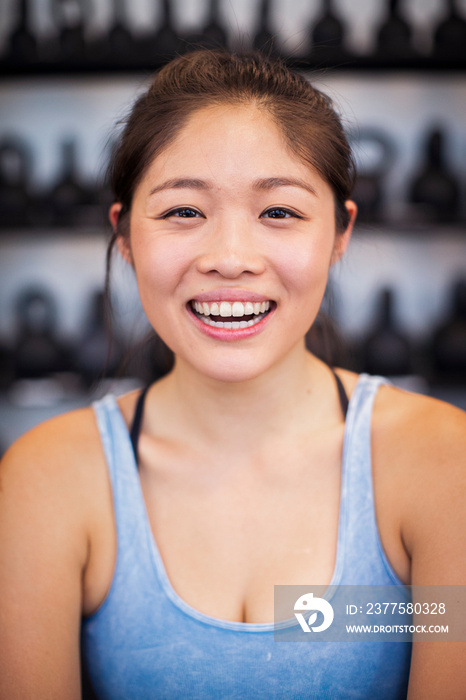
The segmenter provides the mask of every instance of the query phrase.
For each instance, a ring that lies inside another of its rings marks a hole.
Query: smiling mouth
[[[236,301],[232,302],[222,301],[210,303],[193,300],[189,303],[191,309],[197,318],[207,325],[214,327],[237,330],[254,326],[266,317],[275,305],[273,301],[255,302],[240,302]]]

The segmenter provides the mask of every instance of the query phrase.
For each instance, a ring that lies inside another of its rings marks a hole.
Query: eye
[[[178,207],[167,212],[160,218],[165,219],[172,217],[183,218],[205,218],[203,214],[197,210],[191,207]]]
[[[264,211],[260,216],[262,218],[279,219],[283,219],[296,218],[300,219],[303,218],[295,212],[289,209],[282,207],[272,207]]]

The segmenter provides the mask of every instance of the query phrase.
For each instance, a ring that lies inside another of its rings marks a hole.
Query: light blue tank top
[[[92,683],[99,698],[111,700],[182,700],[271,698],[339,700],[399,700],[406,698],[411,651],[409,642],[346,642],[280,643],[274,640],[274,625],[226,621],[208,616],[194,609],[180,598],[171,586],[150,528],[128,430],[114,397],[108,396],[94,405],[112,483],[118,543],[115,573],[108,596],[97,612],[83,621],[82,633],[84,653]],[[370,439],[373,400],[383,378],[361,375],[351,397],[346,422],[343,452],[339,524],[336,561],[331,584],[402,585],[384,554],[378,532],[375,515],[372,481]]]

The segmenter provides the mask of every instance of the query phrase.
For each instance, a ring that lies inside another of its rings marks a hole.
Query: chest
[[[331,581],[336,562],[341,496],[341,466],[343,442],[343,429],[335,429],[331,439],[315,440],[282,453],[275,451],[248,463],[234,463],[225,457],[220,465],[207,463],[205,458],[190,458],[187,464],[179,460],[158,470],[141,468],[140,476],[143,496],[152,535],[159,551],[168,581],[180,598],[197,610],[217,618],[241,621],[268,622],[273,619],[274,585],[314,583],[327,584]],[[149,455],[151,464],[156,463],[154,453]]]
[[[142,461],[139,476],[140,507],[147,530],[145,537],[151,540],[158,554],[166,583],[182,601],[204,614],[226,620],[270,623],[274,615],[274,585],[327,585],[332,581],[338,557],[343,558],[341,542],[351,528],[364,559],[366,539],[379,557],[378,538],[391,566],[404,583],[409,579],[409,563],[400,537],[397,488],[381,455],[368,467],[370,471],[369,489],[360,494],[358,482],[350,487],[345,480],[351,465],[342,465],[344,429],[342,425],[331,434],[288,449],[273,449],[261,459],[240,464],[220,455],[217,465],[200,456],[161,453],[157,445],[141,443]],[[86,582],[85,607],[90,611],[96,609],[105,599],[114,578],[117,542],[112,505],[100,516],[99,539]],[[371,534],[359,520],[361,508],[365,508]],[[353,570],[359,566],[355,552]]]

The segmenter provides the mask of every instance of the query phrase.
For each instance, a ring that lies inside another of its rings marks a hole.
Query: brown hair
[[[268,111],[282,131],[289,146],[294,153],[315,168],[332,189],[335,197],[335,216],[337,232],[345,230],[349,222],[345,202],[350,196],[353,187],[355,172],[353,158],[339,118],[334,109],[330,98],[315,88],[303,77],[289,68],[279,59],[265,57],[259,53],[239,55],[223,50],[199,50],[174,59],[156,74],[149,88],[134,104],[109,165],[109,179],[115,200],[122,204],[117,235],[127,235],[127,227],[124,223],[130,210],[134,191],[154,158],[173,141],[192,113],[200,108],[217,104],[253,104]]]
[[[108,299],[112,250],[118,237],[129,235],[129,215],[135,190],[153,160],[174,140],[193,112],[207,106],[231,104],[254,105],[266,111],[280,128],[291,151],[316,170],[332,189],[335,201],[335,220],[337,232],[343,232],[350,222],[345,203],[352,193],[355,176],[355,169],[351,151],[340,120],[329,98],[298,73],[288,68],[280,59],[267,57],[257,52],[237,54],[222,50],[199,50],[184,55],[173,60],[156,73],[149,88],[134,104],[112,155],[108,171],[108,176],[114,199],[122,205],[116,229],[113,233],[107,252],[106,290]],[[165,370],[170,369],[174,356],[170,353]]]

